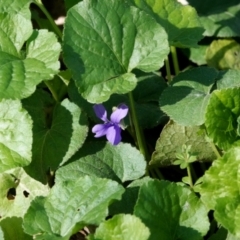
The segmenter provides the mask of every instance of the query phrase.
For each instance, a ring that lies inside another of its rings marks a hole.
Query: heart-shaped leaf
[[[181,126],[173,122],[169,122],[163,129],[159,138],[156,144],[155,150],[152,155],[152,160],[151,158],[150,164],[161,166],[165,166],[170,165],[177,159],[176,155],[183,145],[191,146],[191,152],[197,155],[197,160],[202,161],[213,161],[216,157],[212,149],[211,145],[206,139],[206,134],[202,131],[197,126],[189,127]]]
[[[32,96],[22,101],[24,106],[32,117],[33,121],[33,142],[32,151],[33,155],[31,164],[25,168],[28,174],[34,178],[44,183],[47,183],[47,171],[55,171],[59,165],[67,161],[82,145],[85,140],[88,130],[87,123],[87,119],[84,113],[73,103],[66,99],[60,104],[55,104],[51,97],[45,91],[36,91]]]
[[[214,143],[215,143],[222,149],[226,150],[232,147],[233,144],[238,145],[240,144],[240,138],[237,133],[237,129],[238,125],[237,120],[240,115],[240,88],[230,88],[226,89],[216,90],[213,92],[206,110],[205,120],[205,124],[208,136],[212,138]]]
[[[167,116],[160,110],[159,103],[159,97],[161,96],[162,92],[167,86],[165,80],[161,77],[155,74],[145,74],[138,78],[138,83],[137,87],[132,91],[135,102],[135,108],[139,123],[142,128],[149,128],[153,127],[166,120]],[[68,92],[72,101],[85,111],[92,120],[98,123],[99,121],[94,112],[91,104],[81,97],[74,83],[70,82],[68,86]],[[128,95],[121,95],[114,94],[110,98],[104,105],[109,113],[112,111],[113,106],[118,106],[120,103],[124,103],[129,106],[130,104]],[[128,126],[128,119],[124,119],[125,122]]]
[[[0,103],[0,153],[1,157],[0,164],[0,173],[6,170],[11,169],[17,167],[22,167],[28,165],[31,161],[32,154],[31,149],[32,141],[32,120],[27,111],[23,109],[20,101],[16,100],[2,100]]]
[[[78,177],[71,181],[67,181],[61,180],[54,185],[49,196],[45,198],[41,197],[36,198],[32,203],[24,217],[23,225],[25,232],[31,235],[40,234],[42,238],[47,239],[68,239],[74,233],[78,231],[86,225],[90,224],[97,225],[107,216],[108,211],[108,207],[114,199],[120,199],[121,195],[124,191],[124,188],[115,182],[107,179],[91,178],[88,176],[83,177]]]
[[[119,182],[123,182],[139,178],[144,175],[146,167],[146,162],[143,156],[137,149],[133,147],[129,144],[125,144],[121,143],[115,147],[109,143],[99,142],[91,142],[86,144],[71,158],[72,163],[60,168],[56,173],[56,179],[60,178],[66,180],[72,180],[78,176],[82,176],[86,175],[95,176],[103,178],[108,178]]]
[[[197,67],[199,68],[194,68],[181,73],[175,77],[171,83],[171,86],[164,90],[160,99],[160,105],[162,110],[172,119],[176,122],[181,125],[188,126],[200,125],[204,123],[204,117],[206,109],[210,96],[210,92],[213,85],[217,76],[217,72],[215,69],[206,67]]]
[[[208,232],[209,224],[206,208],[193,192],[185,187],[166,181],[161,181],[153,180],[141,185],[137,203],[134,210],[134,214],[140,218],[149,229],[151,233],[149,240],[162,239],[160,240],[179,239],[201,240],[203,236]]]
[[[142,223],[140,219],[135,216],[131,215],[127,214],[129,215],[119,214],[121,215],[116,215],[112,218],[100,224],[100,225],[96,230],[94,237],[95,240],[99,239],[106,240],[128,240],[132,239],[143,240],[147,240],[150,234],[149,229]],[[137,229],[137,231],[133,231],[133,229]]]
[[[25,173],[23,169],[17,168],[18,169],[11,170],[7,172],[0,174],[0,213],[1,219],[14,216],[17,217],[23,217],[29,206],[32,200],[37,196],[46,196],[48,193],[48,187],[43,185],[37,181],[31,178]]]
[[[0,74],[1,81],[0,88],[0,99],[5,98],[24,98],[30,96],[35,91],[36,85],[40,83],[43,80],[51,79],[58,71],[60,65],[58,59],[61,47],[54,34],[45,30],[33,31],[33,33],[31,27],[28,32],[23,32],[20,36],[13,31],[19,31],[22,29],[15,28],[12,30],[12,26],[20,26],[26,23],[21,21],[17,24],[14,22],[8,21],[3,23],[3,28],[0,24]],[[32,33],[26,44],[26,51],[21,51],[22,46],[26,39],[26,36],[29,37],[29,33]],[[6,30],[10,29],[14,32],[8,33]],[[29,25],[27,23],[23,30]],[[7,34],[11,34],[6,39]],[[0,17],[1,19],[1,12]]]
[[[109,99],[110,95],[114,93],[123,94],[133,90],[136,86],[137,80],[135,76],[131,71],[136,68],[146,72],[150,72],[160,68],[169,51],[167,39],[167,35],[162,27],[155,22],[150,16],[136,8],[127,6],[123,1],[117,0],[85,0],[72,7],[68,12],[65,24],[63,43],[63,54],[66,65],[72,70],[74,79],[78,89],[84,98],[93,103],[100,103]]]
[[[220,69],[230,69],[228,68],[236,69],[240,70],[240,44],[238,43],[234,40],[230,39],[220,39],[212,42],[210,46],[208,48],[206,52],[206,60],[209,66],[214,67]]]
[[[197,47],[197,42],[202,38],[202,34],[204,30],[201,25],[200,21],[196,12],[195,9],[188,5],[184,6],[177,1],[173,0],[150,0],[152,1],[146,0],[128,0],[129,3],[134,5],[145,11],[150,15],[155,18],[155,19],[160,25],[164,27],[168,35],[168,38],[171,45],[179,47]]]
[[[240,5],[238,0],[214,0],[210,1],[206,0],[188,0],[189,4],[195,7],[200,17],[200,20],[205,30],[204,35],[207,36],[230,37],[236,36],[240,36],[239,22],[240,18],[239,15]]]
[[[240,208],[239,199],[240,201],[238,174],[239,176],[240,164],[240,148],[238,147],[236,148],[232,148],[227,152],[220,158],[213,162],[212,166],[206,171],[201,185],[199,190],[201,195],[201,199],[208,208],[215,210],[214,215],[217,221],[225,228],[231,233],[240,238],[240,229],[239,214]]]

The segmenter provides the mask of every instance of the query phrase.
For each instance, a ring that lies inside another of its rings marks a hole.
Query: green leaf
[[[160,100],[161,109],[172,119],[179,124],[185,126],[202,125],[204,122],[204,117],[206,109],[210,96],[210,92],[213,85],[217,76],[217,72],[215,69],[206,67],[197,67],[199,68],[194,68],[181,73],[176,76],[171,83],[171,86],[165,89],[162,94]]]
[[[35,91],[36,85],[40,83],[43,80],[48,80],[52,78],[58,71],[60,65],[58,59],[61,47],[56,38],[54,34],[49,32],[45,30],[40,30],[38,31],[33,31],[31,36],[28,40],[26,44],[26,52],[21,51],[14,45],[6,42],[0,43],[0,76],[1,80],[0,91],[0,99],[7,98],[25,98],[31,95]],[[16,31],[20,31],[17,28]],[[0,32],[0,38],[1,36],[1,30]],[[9,28],[13,25],[8,26]],[[21,41],[21,45],[23,44]]]
[[[46,183],[47,181],[47,173],[49,170],[54,171],[60,166],[58,165],[65,163],[82,145],[86,138],[88,129],[87,124],[87,119],[84,113],[73,103],[66,99],[60,104],[55,104],[49,95],[45,92],[40,90],[35,92],[32,96],[22,101],[24,106],[32,117],[33,121],[33,142],[32,151],[33,155],[31,164],[25,168],[28,174],[41,182]]]
[[[82,0],[64,0],[65,4],[66,10],[68,10],[75,5],[81,1]]]
[[[217,160],[213,162],[212,166],[206,171],[203,178],[203,182],[200,188],[201,199],[208,208],[215,210],[214,215],[217,221],[225,228],[230,232],[238,237],[240,237],[239,211],[240,207],[239,202],[240,197],[239,190],[239,184],[238,177],[240,166],[240,147],[235,148],[231,148],[228,152],[226,152],[223,156]]]
[[[165,80],[161,77],[155,74],[146,74],[138,78],[138,83],[137,87],[133,91],[133,95],[135,102],[135,108],[139,123],[142,128],[151,128],[166,120],[166,115],[160,110],[159,103],[159,98],[162,92],[167,86]],[[97,118],[93,109],[93,105],[88,102],[82,98],[73,82],[68,85],[68,92],[70,96],[70,99],[86,112],[88,115],[94,122],[99,123],[99,119]],[[117,106],[121,103],[124,103],[129,106],[130,104],[128,95],[119,95],[114,94],[110,98],[104,105],[108,113],[112,112],[112,107]],[[126,124],[128,124],[128,120],[127,117],[124,121],[126,120]]]
[[[222,227],[220,227],[217,232],[211,235],[209,239],[208,237],[208,240],[231,240],[228,238],[226,238],[228,233],[227,230]],[[233,238],[232,240],[234,240]]]
[[[31,14],[29,10],[29,5],[31,1],[29,0],[14,1],[10,0],[0,1],[0,52],[1,52],[0,56],[5,52],[11,54],[15,56],[21,56],[20,51],[25,41],[30,37],[32,33]]]
[[[0,166],[0,173],[12,168],[18,167],[22,167],[27,165],[31,162],[32,152],[31,154],[32,136],[32,121],[28,113],[23,109],[20,101],[16,100],[2,100],[0,103],[0,153],[1,157]]]
[[[195,7],[200,17],[200,20],[205,30],[204,35],[206,36],[229,37],[240,36],[239,22],[240,18],[239,15],[240,5],[238,0],[215,0],[211,1],[205,0],[188,0],[189,4]]]
[[[135,76],[131,71],[136,68],[146,72],[157,70],[161,67],[169,51],[167,39],[167,35],[162,27],[157,24],[150,16],[136,8],[127,6],[123,1],[117,0],[104,0],[100,1],[94,0],[86,0],[76,5],[69,10],[66,19],[64,31],[63,46],[63,54],[64,60],[68,68],[72,70],[74,80],[82,96],[90,102],[95,103],[100,103],[109,99],[110,95],[114,93],[123,94],[133,90],[137,84],[137,80]]]
[[[220,69],[226,69],[230,68],[235,69],[240,69],[240,44],[238,44],[235,40],[229,39],[220,39],[212,42],[210,46],[208,48],[206,52],[206,60],[209,66],[214,67]]]
[[[239,138],[237,134],[237,119],[240,115],[240,88],[232,88],[228,89],[215,90],[212,94],[206,112],[205,119],[206,117],[205,123],[206,129],[209,137],[213,139],[213,142],[219,146],[219,148],[226,150],[230,148],[233,144],[240,145]]]
[[[163,26],[167,33],[170,44],[177,47],[197,47],[197,42],[202,38],[202,34],[204,30],[201,25],[195,9],[190,6],[184,6],[178,2],[174,0],[151,0],[153,1],[147,0],[128,0],[128,2],[135,5],[149,14],[162,26]]]
[[[22,224],[22,220],[21,218],[13,217],[11,218],[7,218],[1,221],[0,222],[0,229],[2,229],[3,233],[2,239],[0,233],[0,239],[3,240],[31,240],[32,238],[31,236],[24,233],[23,231]]]
[[[135,216],[131,215],[127,214],[129,215],[119,214],[121,215],[117,215],[110,219],[100,224],[100,225],[96,230],[95,234],[94,235],[95,239],[102,240],[128,240],[132,239],[143,240],[147,240],[150,234],[149,229],[142,223],[140,219]]]
[[[151,234],[149,240],[153,240],[157,239],[166,240],[183,239],[200,240],[207,233],[209,226],[207,211],[204,206],[194,193],[187,188],[167,181],[162,181],[154,180],[146,183],[140,187],[138,200],[134,210],[134,214],[139,217],[150,230]]]
[[[129,184],[125,190],[120,201],[116,201],[111,205],[109,209],[110,213],[112,216],[116,214],[122,213],[129,214],[133,214],[135,204],[136,204],[140,187],[141,186],[145,183],[151,180],[151,178],[149,177],[143,177],[145,178],[138,179]]]
[[[123,182],[139,178],[144,175],[146,167],[146,162],[143,156],[137,149],[128,144],[121,143],[115,147],[109,143],[101,142],[91,142],[86,144],[71,158],[72,163],[69,164],[59,169],[56,173],[56,180],[60,178],[66,180],[72,180],[78,176],[83,176],[87,175],[100,177],[103,178],[108,178],[119,182]]]
[[[206,135],[200,128],[196,126],[192,127],[187,127],[181,126],[173,122],[169,122],[163,129],[159,138],[156,144],[155,150],[152,155],[152,160],[151,158],[150,164],[156,165],[163,166],[171,165],[176,160],[177,156],[176,154],[178,153],[183,144],[191,145],[191,152],[197,154],[197,160],[202,161],[213,161],[216,157],[212,149],[210,143],[206,139]]]
[[[120,199],[121,195],[124,191],[123,187],[119,185],[115,182],[107,179],[91,178],[88,176],[83,177],[78,177],[71,181],[67,181],[61,180],[54,185],[49,196],[45,198],[41,197],[35,199],[32,203],[24,217],[23,225],[25,232],[31,235],[40,234],[42,235],[43,239],[54,239],[51,237],[59,237],[59,239],[68,239],[74,233],[78,231],[85,226],[89,224],[98,225],[107,215],[107,209],[110,203],[115,199]]]
[[[205,58],[207,47],[208,49],[208,45],[200,45],[199,43],[198,48],[187,48],[181,49],[182,51],[187,57],[190,60],[194,63],[195,63],[199,66],[202,65],[206,65],[207,63]]]
[[[240,76],[240,71],[235,69],[227,69],[229,70],[225,70],[219,71],[219,72],[217,80],[217,88],[219,89],[232,88],[236,87],[240,87],[240,84],[239,80]]]
[[[8,217],[22,217],[27,210],[32,200],[37,196],[44,196],[48,194],[48,187],[43,185],[31,178],[25,173],[23,169],[18,168],[13,170],[0,174],[0,215],[2,219]]]

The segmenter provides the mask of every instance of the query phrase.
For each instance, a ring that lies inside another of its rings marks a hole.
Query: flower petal
[[[105,122],[107,121],[107,112],[105,108],[102,104],[95,104],[93,107],[95,113],[97,117]]]
[[[116,145],[120,143],[121,139],[121,128],[117,125],[113,125],[111,126],[107,129],[107,131],[106,136],[108,141],[113,145]]]
[[[128,110],[129,110],[127,105],[123,104],[120,104],[117,109],[118,110],[116,110],[112,113],[110,117],[111,121],[111,122],[119,124],[122,119],[128,114]]]
[[[108,130],[109,126],[112,126],[108,124],[98,124],[96,125],[92,128],[92,132],[96,134],[95,135],[94,137],[98,138],[99,137],[106,135]]]

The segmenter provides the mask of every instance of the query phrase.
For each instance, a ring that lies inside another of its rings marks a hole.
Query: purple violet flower
[[[106,135],[107,140],[113,145],[116,145],[120,143],[121,139],[121,121],[128,113],[128,108],[129,107],[124,104],[120,104],[115,111],[111,114],[110,118],[110,122],[107,118],[107,112],[105,108],[102,104],[97,104],[93,106],[96,116],[100,119],[104,121],[104,123],[95,125],[92,129],[92,132],[95,133],[95,137],[97,138]]]

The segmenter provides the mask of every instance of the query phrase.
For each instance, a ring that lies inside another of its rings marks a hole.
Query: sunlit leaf
[[[74,79],[79,91],[85,99],[93,103],[100,103],[106,101],[114,93],[123,94],[133,90],[137,84],[137,78],[131,71],[134,69],[139,69],[146,72],[157,70],[161,67],[169,51],[167,39],[167,35],[162,27],[155,22],[150,16],[136,8],[127,6],[123,1],[117,0],[104,0],[100,1],[94,0],[86,0],[76,5],[68,11],[64,30],[63,49],[63,53],[65,63],[72,71]]]
[[[212,138],[214,143],[215,143],[222,149],[226,150],[232,147],[233,144],[238,145],[240,144],[240,139],[237,133],[237,120],[240,115],[240,88],[229,88],[225,89],[217,90],[213,92],[206,110],[205,120],[205,124],[208,135]]]
[[[24,217],[23,225],[25,232],[31,235],[39,234],[44,239],[68,239],[74,233],[78,231],[86,225],[90,224],[97,225],[108,215],[108,207],[114,199],[120,199],[121,195],[124,191],[124,188],[113,181],[105,179],[91,178],[87,176],[84,177],[78,177],[71,181],[59,181],[53,187],[49,196],[45,198],[41,197],[36,198],[31,204],[31,205]]]
[[[134,239],[143,240],[147,240],[150,234],[149,229],[142,223],[140,219],[135,216],[131,215],[126,215],[120,214],[122,215],[117,215],[110,219],[100,224],[100,225],[96,230],[95,234],[94,235],[95,239],[108,240],[127,240]]]
[[[240,44],[238,44],[235,40],[227,39],[220,39],[212,42],[210,46],[208,48],[206,52],[206,59],[209,66],[214,67],[220,69],[230,69],[228,68],[235,69],[240,69]]]
[[[201,198],[205,205],[210,209],[214,209],[214,215],[217,221],[225,228],[231,233],[237,237],[240,237],[240,224],[239,220],[240,208],[239,201],[240,197],[239,190],[239,183],[238,178],[240,167],[240,147],[230,149],[228,152],[227,152],[219,159],[213,162],[213,164],[205,174],[203,178],[203,182],[200,189]]]
[[[56,179],[60,178],[66,180],[71,180],[79,176],[83,176],[87,175],[100,177],[107,178],[121,182],[123,182],[136,179],[144,175],[146,166],[146,162],[143,156],[137,149],[128,144],[121,143],[115,147],[109,143],[99,142],[91,142],[86,144],[69,160],[73,162],[59,169],[56,174]]]
[[[0,174],[0,215],[2,219],[8,217],[23,217],[33,199],[38,196],[46,196],[49,191],[47,186],[43,185],[37,181],[33,179],[26,174],[23,169],[18,168],[18,169],[11,170],[7,172]]]
[[[17,167],[22,167],[28,165],[31,161],[32,154],[31,149],[32,141],[32,120],[27,111],[23,109],[20,101],[16,100],[2,100],[0,103],[0,156],[0,173],[6,170],[11,169]]]

